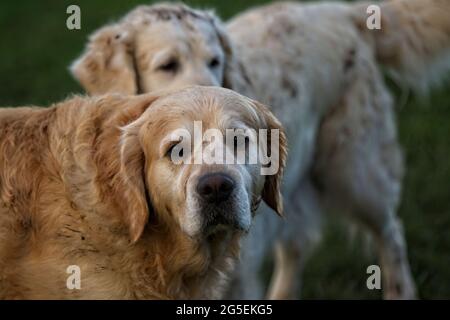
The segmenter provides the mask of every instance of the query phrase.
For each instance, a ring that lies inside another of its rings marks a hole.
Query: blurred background
[[[399,214],[404,223],[412,271],[417,285],[420,298],[450,298],[450,89],[450,81],[426,97],[418,97],[391,84],[397,98],[397,109],[399,133],[406,157],[407,173],[404,183],[404,192]],[[126,12],[139,4],[153,2],[133,0],[122,1],[92,0],[76,1],[34,0],[0,1],[0,106],[46,105],[62,100],[71,93],[83,92],[68,72],[68,65],[82,52],[88,35],[96,29],[123,16]],[[377,299],[381,297],[381,292],[366,289],[366,267],[377,262],[359,238],[352,238],[339,222],[331,220],[326,227],[324,239],[307,264],[304,275],[302,298],[311,299],[358,299],[362,298]],[[184,1],[190,5],[200,8],[212,8],[225,20],[242,10],[269,1],[253,0],[240,1],[220,0],[204,0],[200,1]],[[71,3],[81,7],[81,30],[67,30],[66,25],[66,9]],[[271,270],[271,264],[268,260],[266,271]]]

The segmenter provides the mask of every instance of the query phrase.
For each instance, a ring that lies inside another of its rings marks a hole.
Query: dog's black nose
[[[235,183],[231,177],[225,174],[221,173],[213,173],[202,176],[200,179],[197,186],[197,193],[206,201],[212,203],[218,203],[227,200],[231,194],[234,188]]]

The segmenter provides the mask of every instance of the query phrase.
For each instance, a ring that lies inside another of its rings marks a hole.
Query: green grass
[[[0,1],[0,31],[2,48],[0,52],[0,105],[7,106],[32,104],[37,105],[47,105],[62,99],[74,92],[82,92],[66,68],[82,51],[88,34],[97,28],[120,17],[127,11],[143,1],[132,0],[124,1],[89,0],[79,1],[61,1],[47,0],[39,1]],[[400,137],[405,152],[408,171],[404,183],[404,194],[399,214],[404,221],[412,268],[421,298],[450,298],[450,131],[450,84],[425,99],[409,98],[407,104],[398,110],[398,121]],[[379,298],[381,293],[366,290],[366,267],[376,262],[373,254],[368,254],[359,241],[351,241],[338,221],[331,221],[325,233],[323,241],[313,255],[305,269],[303,298]],[[257,0],[241,2],[203,0],[186,2],[202,8],[215,8],[222,18],[227,18],[243,9],[262,2]],[[66,9],[69,4],[79,4],[82,11],[82,31],[68,31],[65,26],[67,16]]]

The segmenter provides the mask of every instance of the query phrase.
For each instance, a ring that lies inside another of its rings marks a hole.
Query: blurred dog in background
[[[381,9],[381,30],[369,30],[366,24],[368,3],[348,3],[330,2],[307,4],[284,2],[249,10],[223,25],[212,12],[196,10],[177,4],[166,4],[138,7],[117,23],[100,29],[91,36],[86,51],[71,67],[73,74],[89,93],[121,92],[136,94],[163,88],[174,88],[188,84],[224,86],[273,106],[273,111],[285,126],[290,142],[290,154],[287,173],[283,188],[288,223],[284,226],[267,215],[262,216],[248,237],[230,296],[236,298],[261,298],[264,294],[264,286],[258,274],[266,257],[276,248],[275,271],[266,297],[273,298],[295,298],[299,290],[302,267],[309,252],[320,237],[322,211],[333,212],[347,215],[377,241],[382,269],[384,294],[386,298],[414,298],[416,293],[408,262],[406,245],[401,224],[396,216],[404,170],[402,154],[397,137],[393,99],[383,79],[380,66],[386,67],[398,82],[422,91],[439,81],[450,65],[450,3],[445,0],[394,0],[377,3]]]

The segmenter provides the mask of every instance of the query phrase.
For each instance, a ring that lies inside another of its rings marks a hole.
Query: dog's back
[[[14,264],[30,248],[25,244],[31,235],[31,225],[34,219],[31,203],[35,197],[40,184],[40,177],[42,173],[41,163],[48,163],[50,155],[48,147],[48,126],[54,117],[55,109],[23,108],[7,108],[0,110],[0,296],[4,296],[8,292],[9,297],[15,297],[15,288],[10,282],[11,274],[15,271]]]
[[[83,211],[75,201],[80,198],[79,202],[89,206],[89,199],[97,199],[90,182],[94,181],[95,170],[87,171],[92,164],[91,142],[100,126],[106,131],[107,126],[101,125],[121,111],[115,103],[123,104],[124,100],[111,96],[92,100],[80,97],[75,97],[49,108],[10,108],[0,109],[0,298],[16,299],[44,297],[60,298],[65,296],[77,297],[77,290],[71,291],[66,288],[66,268],[73,263],[73,258],[80,256],[77,261],[81,264],[99,258],[92,245],[92,239],[84,241],[85,237],[79,234],[91,218],[83,218]],[[106,295],[114,294],[114,290]],[[91,255],[84,253],[92,251]]]
[[[55,109],[42,109],[25,107],[23,108],[14,108],[0,109],[0,213],[0,225],[4,222],[6,214],[11,215],[15,215],[15,219],[20,220],[26,226],[26,220],[30,219],[31,212],[23,209],[28,208],[28,202],[31,198],[34,189],[42,172],[42,163],[49,163],[50,151],[48,147],[48,128],[54,117]],[[0,237],[4,239],[5,232],[0,232]],[[0,259],[3,257],[0,253]]]

